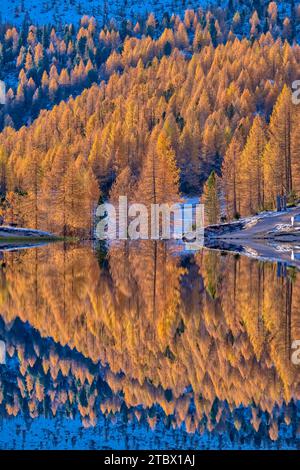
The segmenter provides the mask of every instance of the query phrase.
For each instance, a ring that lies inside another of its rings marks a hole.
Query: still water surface
[[[34,249],[3,253],[0,262],[0,344],[2,349],[0,371],[0,449],[145,449],[300,448],[300,367],[292,363],[292,342],[300,338],[300,273],[295,269],[216,251],[204,250],[192,253],[179,253],[178,249],[159,242],[146,242],[134,244],[128,242],[111,247],[109,252],[87,246],[64,246],[57,244]]]

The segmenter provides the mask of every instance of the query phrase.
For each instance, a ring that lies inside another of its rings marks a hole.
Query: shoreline
[[[0,240],[25,240],[23,239],[31,240],[35,240],[39,239],[46,240],[51,240],[59,238],[55,235],[49,232],[29,228],[6,226],[2,225],[4,226],[0,226]]]
[[[300,269],[300,220],[292,228],[291,221],[291,217],[300,217],[300,206],[287,209],[285,212],[273,212],[275,211],[264,212],[254,216],[241,219],[236,221],[208,226],[204,228],[204,248],[247,256],[258,260],[276,262],[282,262]],[[82,243],[86,240],[79,240],[75,238],[57,236],[51,233],[32,229],[11,227],[9,226],[0,226],[0,251],[18,250],[37,247],[54,242],[77,242]]]
[[[257,260],[286,263],[287,265],[296,267],[300,269],[300,222],[297,221],[293,227],[291,223],[291,217],[300,218],[300,206],[295,206],[283,212],[265,212],[255,216],[224,224],[219,224],[205,228],[205,247],[209,249],[234,253],[250,257]]]

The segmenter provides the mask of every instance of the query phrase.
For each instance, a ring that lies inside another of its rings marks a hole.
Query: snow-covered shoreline
[[[55,239],[56,237],[52,234],[50,232],[46,232],[38,230],[27,228],[22,228],[7,226],[0,226],[0,240],[11,239],[15,238],[17,239],[24,238],[24,239],[28,238],[33,239],[31,238],[42,239]]]
[[[300,218],[300,205],[283,212],[265,212],[253,217],[249,217],[235,222],[210,226],[205,229],[205,248],[239,254],[261,261],[280,262],[300,269],[300,222],[297,221],[298,215]],[[292,224],[292,217],[296,218],[293,226]]]
[[[300,224],[297,220],[298,216],[300,219],[300,206],[289,208],[285,211],[266,211],[254,216],[242,218],[236,221],[212,225],[205,228],[205,238],[210,239],[216,238],[217,239],[263,239],[267,240],[276,239],[282,239],[282,241],[292,241],[293,239],[300,240]],[[292,216],[295,220],[295,226],[292,225]]]

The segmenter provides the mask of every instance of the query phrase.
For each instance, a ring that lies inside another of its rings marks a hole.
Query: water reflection
[[[1,365],[0,406],[3,428],[0,432],[0,448],[6,447],[9,434],[12,447],[57,446],[89,448],[184,447],[300,447],[300,391],[299,368],[291,362],[293,340],[300,339],[300,275],[294,270],[270,263],[260,263],[254,260],[205,250],[192,255],[182,255],[162,242],[131,243],[125,242],[112,247],[107,255],[87,247],[53,245],[28,251],[4,253],[1,263],[0,294],[1,321],[0,336],[6,347],[6,365]],[[45,432],[45,427],[61,437],[56,445]],[[25,436],[20,437],[20,429],[29,429]]]

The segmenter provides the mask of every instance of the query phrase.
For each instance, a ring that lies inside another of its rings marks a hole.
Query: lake
[[[180,247],[161,242],[118,242],[108,250],[102,246],[51,244],[43,247],[0,253],[0,449],[300,449],[300,367],[295,360],[294,342],[300,339],[300,274],[296,268],[280,263],[258,261],[245,256],[204,249],[193,252],[183,252]]]

